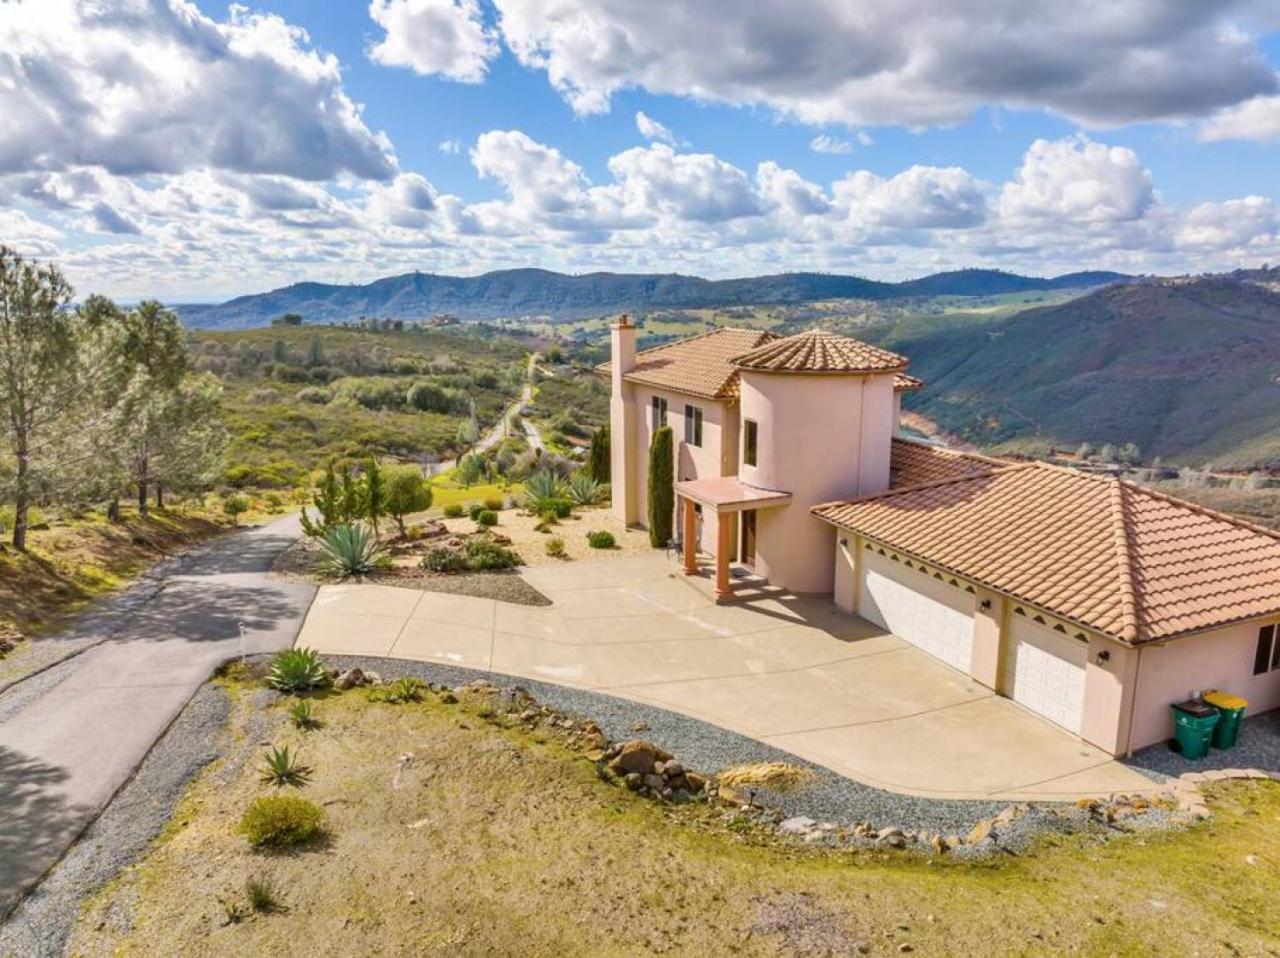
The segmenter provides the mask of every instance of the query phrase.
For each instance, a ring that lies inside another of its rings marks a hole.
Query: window
[[[651,431],[655,431],[665,424],[667,413],[668,404],[666,399],[658,396],[653,396],[651,404]]]
[[[744,419],[743,461],[745,465],[756,466],[757,462],[758,429],[756,421],[749,419]]]
[[[700,407],[686,404],[685,409],[685,419],[684,440],[686,444],[699,448],[702,444],[703,413]]]
[[[1280,669],[1280,626],[1274,624],[1261,627],[1259,631],[1255,655],[1253,674],[1258,675],[1274,670]]]

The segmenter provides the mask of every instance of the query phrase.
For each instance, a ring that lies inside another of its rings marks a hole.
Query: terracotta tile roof
[[[895,376],[894,387],[895,391],[911,391],[923,388],[924,382],[918,378],[904,373],[899,373]]]
[[[908,360],[904,357],[857,340],[819,329],[813,329],[780,339],[775,339],[731,359],[738,368],[759,371],[797,373],[850,373],[905,370]]]
[[[989,474],[992,469],[1008,465],[1006,461],[976,454],[963,452],[894,436],[891,447],[890,472],[890,489],[897,489],[974,475]]]
[[[715,399],[735,399],[739,393],[738,371],[730,362],[731,358],[776,338],[774,334],[764,331],[723,327],[637,353],[636,366],[624,377],[627,381]],[[608,375],[611,370],[611,361],[596,367],[601,374]]]
[[[1018,463],[998,467],[985,474],[964,476],[855,501],[814,506],[817,516],[1083,626],[1134,645],[1280,612],[1280,534],[1126,482],[1039,463]]]

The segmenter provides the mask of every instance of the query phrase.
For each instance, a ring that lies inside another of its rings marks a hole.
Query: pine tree
[[[648,514],[650,543],[655,548],[665,547],[672,538],[674,509],[674,443],[672,429],[668,426],[662,426],[654,433],[649,453],[648,474]]]
[[[593,479],[600,483],[611,483],[611,465],[610,426],[606,424],[598,428],[592,435],[589,457],[589,472]]]

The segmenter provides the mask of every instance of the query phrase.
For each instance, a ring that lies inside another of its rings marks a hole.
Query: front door
[[[741,513],[741,560],[744,565],[754,569],[756,553],[756,510],[746,510]]]

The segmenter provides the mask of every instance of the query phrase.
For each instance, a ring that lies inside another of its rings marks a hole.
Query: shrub
[[[345,523],[336,526],[326,532],[319,541],[322,552],[320,564],[325,571],[342,576],[367,574],[372,571],[383,553],[383,548],[370,528],[362,523]]]
[[[461,504],[455,503],[444,506],[443,513],[446,518],[458,518],[464,515],[465,510]]]
[[[648,503],[649,537],[651,546],[661,548],[672,539],[674,506],[674,467],[673,434],[670,426],[662,426],[654,432],[649,454],[647,499]]]
[[[422,681],[414,677],[403,677],[382,688],[373,690],[371,697],[375,700],[393,704],[398,704],[421,701],[425,686]]]
[[[296,397],[299,402],[320,405],[327,404],[333,397],[333,392],[328,388],[313,386],[302,388],[298,393]]]
[[[309,731],[319,727],[321,722],[315,717],[311,702],[304,700],[298,700],[291,708],[289,714],[292,722],[296,728],[305,731]]]
[[[461,571],[466,568],[466,561],[461,552],[446,546],[440,545],[432,548],[425,554],[420,563],[423,568],[436,573],[453,573]]]
[[[504,499],[500,496],[489,496],[482,501],[485,509],[496,512],[502,510],[504,506]]]
[[[569,483],[569,497],[575,505],[583,507],[593,506],[607,499],[609,494],[607,486],[597,481],[590,475],[584,472],[573,475]]]
[[[491,527],[497,525],[498,521],[498,516],[495,511],[488,509],[482,509],[475,517],[475,521],[482,527]]]
[[[318,838],[323,833],[324,817],[323,811],[314,803],[295,796],[276,795],[260,797],[254,800],[245,811],[236,829],[252,846],[292,846],[304,844]]]
[[[488,539],[471,539],[464,548],[466,567],[474,571],[496,570],[513,568],[521,563],[519,555],[514,551]]]
[[[396,522],[402,536],[406,533],[404,519],[407,515],[429,509],[433,501],[433,493],[430,485],[425,479],[417,466],[409,465],[397,465],[383,469],[385,484],[385,507],[387,512]]]
[[[553,500],[566,499],[569,491],[565,482],[553,472],[548,469],[542,469],[531,474],[525,482],[525,505],[533,512],[540,515],[545,512],[547,503]]]
[[[277,653],[273,659],[266,681],[271,688],[281,691],[295,694],[317,688],[328,687],[330,679],[329,674],[318,654],[315,650],[303,647],[283,650]]]
[[[587,533],[587,539],[590,547],[596,549],[608,549],[613,548],[616,544],[615,538],[612,533],[606,530],[600,530]]]
[[[598,483],[605,484],[611,482],[611,459],[610,426],[606,424],[598,428],[592,435],[589,456],[589,473]]]
[[[313,769],[301,763],[297,752],[291,753],[287,745],[272,748],[267,754],[261,773],[260,779],[263,783],[281,787],[287,786],[300,787],[308,783]]]
[[[485,463],[482,457],[472,452],[459,459],[457,467],[457,479],[465,488],[476,484],[484,477],[486,470]]]
[[[566,552],[564,540],[558,536],[554,536],[545,542],[545,551],[548,556],[556,558],[561,558],[565,556]]]
[[[467,510],[470,518],[474,521],[479,521],[479,516],[486,508],[483,503],[476,502],[468,504]]]
[[[226,497],[223,502],[223,510],[226,515],[231,518],[233,526],[238,525],[238,517],[246,512],[250,510],[250,503],[247,497],[239,494],[234,494]]]

